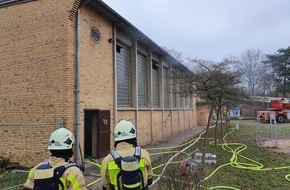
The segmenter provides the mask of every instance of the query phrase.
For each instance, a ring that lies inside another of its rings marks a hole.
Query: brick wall
[[[171,135],[177,134],[187,129],[196,127],[195,123],[191,123],[190,121],[193,116],[194,111],[190,110],[180,110],[164,111],[156,109],[152,110],[148,109],[149,110],[138,110],[138,142],[141,145],[147,145],[151,143],[164,140],[169,139]],[[136,111],[134,110],[130,111],[120,110],[118,112],[118,119],[130,119],[136,126]],[[163,111],[163,117],[161,116]]]
[[[197,107],[197,125],[200,126],[206,126],[207,124],[207,122],[210,110],[210,106],[206,104],[198,104]]]
[[[1,56],[0,79],[0,154],[10,158],[12,162],[18,162],[23,165],[32,166],[36,163],[43,160],[48,154],[47,147],[47,142],[52,131],[59,127],[59,120],[62,115],[65,119],[65,126],[72,130],[74,121],[74,84],[71,80],[74,76],[75,72],[74,67],[74,59],[67,57],[72,56],[72,52],[68,53],[69,45],[73,40],[68,37],[69,31],[75,28],[68,19],[72,1],[65,1],[51,0],[50,1],[40,0],[26,3],[2,8],[0,10],[1,17],[0,22],[0,52]]]
[[[81,114],[81,142],[83,142],[84,122],[84,115],[83,110],[88,109],[110,110],[111,117],[111,129],[114,125],[114,114],[113,110],[114,104],[114,75],[113,48],[113,44],[108,41],[112,36],[112,26],[109,20],[104,19],[102,16],[94,12],[92,8],[85,6],[81,8],[80,24],[81,22],[80,31],[80,42],[81,40],[80,49],[80,70],[81,74],[80,78]],[[91,33],[92,27],[98,30],[100,34],[100,38],[97,42],[92,39]]]

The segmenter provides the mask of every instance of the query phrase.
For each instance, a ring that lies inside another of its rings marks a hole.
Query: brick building
[[[173,79],[173,74],[187,71],[185,67],[139,30],[100,0],[0,0],[0,56],[0,155],[7,157],[12,161],[27,166],[32,166],[49,155],[47,149],[47,142],[52,131],[62,126],[72,130],[76,136],[76,161],[80,162],[82,156],[86,155],[98,158],[103,157],[113,145],[112,131],[114,126],[119,119],[129,119],[136,125],[139,144],[144,145],[167,138],[174,134],[197,125],[196,100],[194,96],[183,96],[173,93],[173,89],[178,87],[178,82]]]

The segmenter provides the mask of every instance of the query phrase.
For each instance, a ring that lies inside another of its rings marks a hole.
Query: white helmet
[[[51,134],[49,141],[48,149],[51,150],[65,150],[72,149],[73,144],[75,140],[74,141],[74,136],[71,131],[68,130],[64,128],[60,128],[56,130]]]
[[[125,120],[121,120],[115,127],[114,132],[114,141],[120,141],[130,139],[136,138],[136,130],[133,124],[129,121]]]

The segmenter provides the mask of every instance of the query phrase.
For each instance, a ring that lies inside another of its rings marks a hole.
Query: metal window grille
[[[183,108],[184,102],[184,97],[180,95],[179,98],[179,108]]]
[[[130,96],[131,92],[131,74],[130,76],[131,70],[131,57],[130,48],[117,44],[116,60],[117,64],[117,103],[118,107],[130,107],[131,105],[131,100]]]
[[[190,108],[193,108],[193,97],[194,96],[190,95]]]
[[[175,72],[172,72],[173,79],[172,84],[172,106],[173,108],[177,108],[178,107],[177,100],[177,81]]]
[[[185,108],[186,108],[186,103],[187,97],[183,97],[183,102],[182,107]]]
[[[173,108],[177,108],[177,95],[175,91],[175,88],[174,91],[172,95],[173,105],[172,104]]]
[[[152,77],[152,83],[153,99],[153,107],[159,107],[159,70],[158,63],[154,62],[153,61]]]
[[[186,96],[185,99],[186,100],[185,107],[188,108],[189,108],[189,96]]]
[[[138,54],[137,57],[137,63],[138,81],[138,106],[143,107],[147,107],[147,76],[146,78],[147,72],[146,57],[142,55]]]
[[[183,97],[183,108],[186,108],[187,106],[187,96]]]
[[[163,88],[163,103],[165,108],[168,108],[169,106],[169,99],[168,84],[168,69],[164,67],[163,68],[163,78],[162,76],[163,80],[162,79],[163,86],[162,84]]]

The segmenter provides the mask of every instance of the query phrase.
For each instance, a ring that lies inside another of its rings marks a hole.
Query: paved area
[[[205,130],[206,129],[205,125],[200,127],[195,127],[182,132],[176,134],[167,139],[165,139],[162,141],[155,142],[149,145],[143,146],[143,148],[156,147],[165,147],[179,145],[186,142],[195,137]],[[100,164],[102,159],[98,160],[92,160],[86,159],[87,162],[90,162],[86,164],[86,169],[84,174],[86,179],[87,184],[89,185],[88,189],[91,190],[101,190],[101,182],[96,180],[99,180],[100,178],[99,168],[96,163]]]

